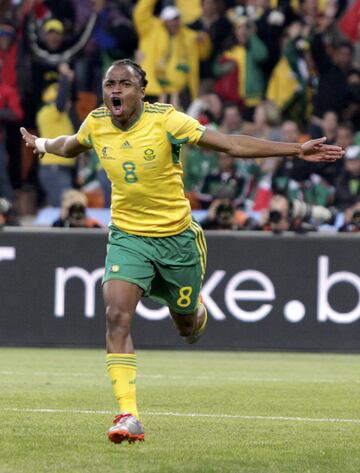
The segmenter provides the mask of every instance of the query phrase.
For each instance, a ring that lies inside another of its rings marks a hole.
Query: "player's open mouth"
[[[121,115],[122,111],[123,111],[123,107],[121,99],[118,97],[112,97],[111,101],[112,103],[112,110],[115,115]]]

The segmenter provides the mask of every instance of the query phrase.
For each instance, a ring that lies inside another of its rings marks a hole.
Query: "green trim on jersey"
[[[172,155],[172,159],[174,164],[178,164],[180,161],[180,155],[182,144],[188,143],[189,139],[190,138],[186,137],[181,139],[178,139],[169,132],[167,132],[167,137],[169,141],[171,144]]]
[[[79,143],[85,146],[88,146],[90,149],[93,145],[91,137],[91,135],[89,134],[87,138],[83,141],[85,142]]]
[[[151,104],[148,104],[145,110],[146,113],[154,113],[163,114],[167,112],[167,111],[171,109],[172,108],[167,106],[163,107],[158,105]]]
[[[95,118],[100,118],[107,117],[111,116],[111,114],[109,110],[105,107],[100,107],[91,112],[91,116]]]
[[[141,109],[140,113],[139,114],[129,126],[125,128],[121,127],[114,126],[124,132],[128,131],[136,125],[136,124],[141,118],[143,114],[144,110],[144,102],[142,102]]]

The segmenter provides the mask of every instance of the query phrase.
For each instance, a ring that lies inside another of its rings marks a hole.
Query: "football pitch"
[[[234,352],[168,351],[138,351],[138,378],[137,383],[139,406],[146,429],[146,439],[144,443],[114,445],[107,441],[106,433],[117,411],[105,365],[105,356],[102,350],[66,349],[24,349],[2,348],[0,352],[0,473],[231,473],[360,473],[360,355]]]

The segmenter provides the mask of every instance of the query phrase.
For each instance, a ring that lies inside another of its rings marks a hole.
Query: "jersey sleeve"
[[[165,128],[167,132],[169,140],[173,143],[180,144],[188,143],[189,144],[197,144],[202,136],[206,129],[203,125],[201,125],[198,121],[186,114],[181,112],[177,111],[173,107],[166,113],[165,122]]]
[[[76,137],[79,143],[90,148],[93,146],[92,138],[91,115],[90,113],[83,122],[80,127],[76,135]]]

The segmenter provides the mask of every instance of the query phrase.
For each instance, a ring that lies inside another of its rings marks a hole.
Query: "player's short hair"
[[[142,69],[140,65],[133,61],[129,59],[121,59],[115,61],[111,64],[107,70],[111,67],[116,66],[130,66],[138,77],[141,87],[146,87],[148,83],[147,79],[146,78],[146,72]]]

